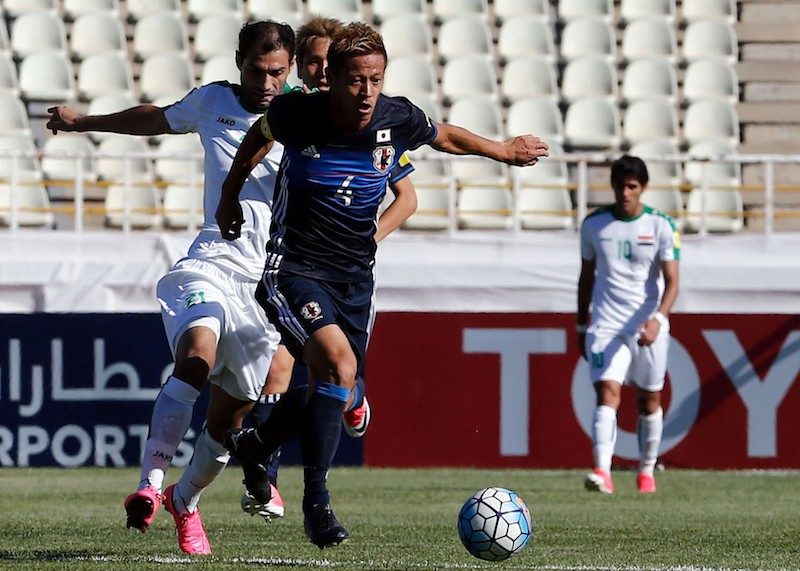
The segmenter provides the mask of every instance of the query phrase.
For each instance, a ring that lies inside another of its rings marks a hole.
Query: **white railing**
[[[138,186],[164,187],[170,184],[179,184],[188,187],[190,200],[183,212],[188,215],[187,229],[194,232],[197,228],[197,219],[203,208],[196,198],[200,192],[203,154],[191,153],[131,152],[123,154],[70,152],[51,153],[48,157],[74,161],[73,177],[66,180],[51,181],[32,178],[19,166],[22,159],[41,159],[44,155],[41,151],[0,150],[0,164],[7,163],[8,170],[0,174],[0,188],[7,186],[7,200],[5,204],[0,193],[0,224],[15,232],[20,226],[20,213],[41,210],[73,214],[73,231],[82,232],[85,228],[85,217],[87,210],[86,190],[88,185],[106,187],[112,184],[121,184],[125,190],[122,208],[122,230],[129,233],[133,228],[133,214],[142,214],[145,210],[133,207],[132,196]],[[699,234],[707,235],[709,215],[707,195],[717,186],[705,176],[707,164],[722,163],[743,165],[761,164],[763,168],[763,185],[727,185],[728,190],[735,191],[745,188],[749,191],[760,190],[763,194],[763,205],[764,234],[774,233],[776,213],[775,203],[776,189],[774,170],[776,164],[800,163],[800,155],[729,155],[710,158],[681,154],[672,156],[642,157],[646,162],[701,163],[703,167],[699,216]],[[609,165],[620,154],[596,153],[573,153],[550,156],[546,161],[562,161],[570,167],[572,180],[565,186],[574,192],[575,210],[568,213],[575,218],[575,229],[587,214],[589,206],[589,167]],[[131,169],[131,161],[143,159],[150,160],[161,159],[186,160],[189,177],[180,182],[172,181],[143,182],[134,179]],[[19,199],[25,189],[35,185],[69,187],[73,189],[72,205],[51,207],[32,206],[27,200],[21,203]],[[104,158],[123,160],[122,180],[92,182],[85,177],[84,161]],[[458,227],[458,189],[470,185],[451,179],[448,185],[447,215],[449,231],[454,232]],[[512,190],[515,205],[506,214],[513,219],[512,228],[520,231],[522,214],[516,203],[522,185],[516,180],[503,186]],[[425,155],[425,160],[452,160],[446,154]],[[151,215],[164,215],[163,207],[156,206]],[[795,212],[780,212],[783,215],[800,217],[800,208]],[[459,161],[471,159],[459,157]],[[687,188],[685,181],[681,186]]]

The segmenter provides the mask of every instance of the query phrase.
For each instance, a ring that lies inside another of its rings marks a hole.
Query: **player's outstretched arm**
[[[516,137],[500,142],[487,139],[459,126],[444,124],[437,124],[437,134],[435,139],[430,143],[433,148],[443,152],[459,155],[476,155],[488,157],[497,161],[517,166],[530,166],[535,165],[539,158],[548,156],[548,146],[544,141],[533,135],[525,135]]]
[[[174,133],[165,117],[164,108],[148,104],[143,104],[120,112],[103,115],[84,115],[67,106],[50,107],[47,111],[52,114],[46,126],[55,135],[58,131],[77,132],[96,131],[145,136]]]
[[[259,120],[252,125],[238,149],[229,172],[222,186],[222,191],[220,201],[216,211],[215,217],[224,239],[233,241],[241,236],[241,227],[244,221],[242,210],[238,198],[247,177],[256,165],[264,158],[271,148],[274,141],[266,137],[262,131]]]
[[[417,199],[416,190],[408,176],[390,184],[390,189],[395,196],[395,199],[380,216],[378,220],[378,228],[375,235],[375,241],[379,242],[395,230],[415,212],[417,207]]]

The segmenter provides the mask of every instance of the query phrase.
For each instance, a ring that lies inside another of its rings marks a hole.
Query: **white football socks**
[[[149,485],[161,491],[165,474],[179,445],[189,428],[194,404],[200,392],[187,383],[171,375],[155,401],[150,424],[150,429],[142,460],[139,490]]]
[[[198,437],[195,443],[193,457],[174,488],[173,499],[176,509],[180,512],[195,512],[202,492],[216,479],[226,466],[230,458],[230,454],[222,444],[212,439],[205,428]]]
[[[656,463],[663,430],[663,409],[660,408],[650,415],[639,415],[637,423],[637,435],[639,444],[640,456],[640,466],[639,471],[652,476]]]
[[[615,447],[617,432],[617,412],[614,408],[604,405],[600,405],[595,408],[592,430],[593,454],[596,468],[600,468],[606,472],[610,473],[612,459]]]

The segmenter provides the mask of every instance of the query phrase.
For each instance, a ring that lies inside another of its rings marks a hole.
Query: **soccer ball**
[[[500,487],[490,487],[478,491],[466,501],[460,511],[458,519],[458,531],[462,543],[471,554],[480,559],[490,561],[502,561],[520,552],[527,544],[532,534],[532,524],[529,511],[523,500],[512,490]]]

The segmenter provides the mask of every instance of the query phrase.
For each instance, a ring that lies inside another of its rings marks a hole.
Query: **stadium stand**
[[[438,37],[438,52],[441,58],[445,62],[457,57],[467,55],[482,56],[489,60],[492,56],[493,45],[491,32],[485,20],[476,15],[454,17],[444,22],[439,30]]]
[[[194,87],[194,74],[190,63],[184,54],[174,53],[161,53],[147,58],[143,63],[141,68],[140,87],[141,96],[144,100],[155,101],[160,97],[179,93],[185,94]]]
[[[22,97],[28,100],[35,101],[58,102],[75,100],[77,94],[75,80],[72,67],[67,57],[56,52],[43,52],[29,55],[21,62],[19,69],[19,80]]]
[[[677,56],[677,41],[674,26],[670,25],[668,21],[660,18],[640,18],[630,22],[624,29],[622,40],[621,54],[624,59],[628,61],[654,57],[665,58],[674,61]]]
[[[69,21],[73,21],[85,15],[100,13],[118,18],[120,14],[119,0],[63,0],[63,10],[65,19]]]
[[[144,17],[136,23],[134,31],[133,42],[134,55],[139,60],[144,60],[151,56],[168,53],[187,53],[189,43],[186,25],[180,17],[169,13],[154,13]]]
[[[604,57],[610,61],[615,61],[617,44],[614,30],[610,23],[603,19],[594,17],[585,17],[569,21],[562,31],[560,48],[561,55],[564,59],[569,60],[587,56],[595,56]]]
[[[494,0],[493,6],[494,10],[494,14],[498,22],[502,24],[506,20],[520,16],[535,16],[547,22],[550,18],[550,6],[548,0]]]
[[[624,122],[623,137],[625,144],[630,145],[650,140],[663,140],[676,145],[679,137],[678,118],[674,106],[663,98],[653,98],[651,99],[640,99],[630,104],[624,112]]]
[[[344,22],[359,21],[364,20],[364,12],[363,5],[361,0],[307,0],[307,6],[309,14],[315,14],[338,19]]]
[[[79,68],[77,85],[79,97],[84,100],[90,100],[107,94],[118,93],[133,96],[134,88],[132,71],[127,59],[123,55],[113,53],[100,53],[87,58],[82,61]]]
[[[373,20],[377,25],[390,17],[402,14],[417,14],[426,15],[427,4],[425,0],[373,0],[371,5]]]
[[[16,18],[24,14],[34,12],[44,12],[53,15],[57,15],[57,4],[55,0],[4,0],[3,5],[6,14],[11,18]]]
[[[200,84],[205,84],[210,82],[223,80],[232,83],[238,83],[240,73],[234,58],[229,54],[215,56],[207,60],[203,65],[202,73],[200,81]]]
[[[122,228],[129,224],[132,228],[144,229],[152,228],[160,225],[161,221],[160,211],[161,203],[157,190],[152,185],[136,186],[112,185],[108,187],[105,203],[105,224],[110,227]],[[130,212],[130,216],[126,216],[126,212]]]
[[[10,207],[13,191],[13,197],[18,209],[16,224],[25,227],[45,227],[52,228],[54,223],[54,216],[51,210],[50,201],[43,185],[38,184],[19,186],[12,188],[7,184],[0,184],[0,226],[12,226]]]
[[[581,98],[596,97],[607,98],[611,101],[616,101],[618,94],[618,80],[616,67],[604,59],[590,56],[586,56],[570,61],[565,67],[562,78],[561,95],[565,102],[570,103]]]
[[[13,61],[11,54],[7,52],[0,52],[0,92],[10,93],[19,97],[20,93],[19,81],[16,67]]]
[[[31,136],[31,131],[26,107],[18,97],[12,93],[7,93],[0,92],[0,133],[4,134],[13,134]]]
[[[443,70],[441,88],[443,98],[445,103],[452,103],[462,98],[477,95],[489,96],[494,102],[497,98],[497,90],[498,82],[494,67],[485,59],[480,56],[472,55],[466,55],[448,61]]]
[[[403,56],[417,55],[432,59],[433,43],[431,30],[423,16],[414,14],[403,14],[387,18],[381,26],[380,31],[383,37],[386,50],[390,59]]]
[[[193,46],[196,60],[202,62],[217,56],[226,56],[232,59],[231,55],[238,48],[238,34],[241,27],[241,19],[231,14],[222,13],[206,16],[196,26]]]
[[[187,0],[186,7],[187,14],[190,22],[201,22],[205,17],[220,16],[230,16],[241,22],[244,16],[244,5],[242,0]]]
[[[673,64],[663,58],[652,58],[650,59],[642,59],[631,62],[625,69],[622,82],[621,97],[627,103],[643,98],[663,97],[673,105],[677,101],[678,91],[677,73]]]
[[[739,84],[734,67],[727,62],[713,59],[694,60],[685,70],[683,85],[683,96],[689,103],[705,99],[723,99],[728,101],[732,104],[736,104],[739,99]]]
[[[458,193],[457,214],[459,228],[470,229],[511,229],[513,222],[512,214],[513,208],[513,200],[510,189],[505,188],[474,186],[463,187]]]
[[[64,24],[58,17],[47,12],[40,12],[36,11],[23,14],[13,21],[11,28],[11,48],[16,58],[21,59],[29,55],[41,53],[54,53],[60,55],[66,54],[66,32]]]
[[[177,16],[181,16],[180,0],[126,0],[126,5],[127,15],[129,20],[135,22],[149,15],[157,13],[169,13]]]
[[[399,95],[406,95],[412,93],[436,94],[438,90],[438,82],[436,70],[427,58],[417,55],[394,58],[388,63],[384,78],[384,88],[388,94]]]
[[[556,59],[556,53],[551,26],[539,16],[531,15],[519,15],[505,20],[500,29],[497,46],[498,55],[501,63],[505,63],[515,58],[535,56],[553,61]]]
[[[198,228],[203,224],[203,185],[197,185],[194,189],[187,185],[170,184],[165,188],[163,205],[164,213],[164,226],[170,229],[185,229],[190,226],[191,212],[194,211],[193,225]]]
[[[435,21],[439,23],[468,14],[476,16],[485,19],[488,11],[488,4],[487,0],[433,0],[432,6],[432,10]]]
[[[545,98],[557,103],[560,98],[556,69],[554,65],[545,59],[534,57],[520,57],[508,62],[503,69],[501,84],[501,94],[507,104],[510,104],[521,99],[530,97]]]
[[[621,0],[620,5],[620,19],[624,22],[629,22],[638,18],[655,17],[665,20],[672,25],[676,17],[676,4],[675,0]]]
[[[588,17],[601,18],[606,21],[610,22],[614,12],[614,5],[613,0],[561,0],[557,3],[559,18],[564,21],[570,21],[575,19]]]
[[[70,36],[70,48],[73,57],[79,61],[93,55],[114,53],[126,57],[126,47],[127,41],[122,23],[117,16],[103,12],[94,12],[79,16],[77,20],[72,24]]]

